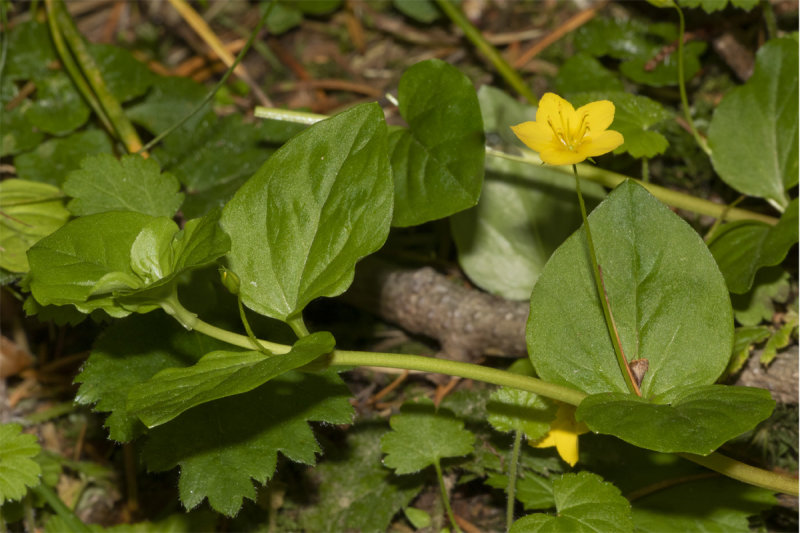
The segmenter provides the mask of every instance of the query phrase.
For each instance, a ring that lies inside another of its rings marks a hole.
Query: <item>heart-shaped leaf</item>
[[[748,387],[738,387],[718,385],[705,385],[674,388],[666,395],[657,398],[651,403],[631,394],[617,393],[604,393],[589,396],[582,401],[576,412],[576,418],[585,422],[592,431],[616,436],[636,446],[662,452],[687,452],[702,455],[709,454],[725,442],[751,429],[771,414],[775,404],[767,390]]]
[[[628,360],[647,358],[650,366],[641,387],[644,397],[663,393],[677,386],[712,384],[725,368],[730,356],[733,337],[732,311],[725,282],[706,245],[692,228],[640,186],[630,180],[620,185],[588,216],[611,310]],[[628,392],[614,353],[589,262],[584,231],[581,227],[553,254],[533,290],[527,332],[527,341],[531,361],[542,379],[577,388],[591,394],[603,392]]]
[[[240,278],[242,300],[250,308],[264,315],[286,320],[298,314],[314,298],[341,294],[352,282],[356,261],[380,248],[388,235],[392,210],[392,185],[386,149],[386,128],[382,111],[377,104],[363,104],[309,127],[284,145],[240,189],[225,207],[221,223],[231,238],[230,267]]]
[[[414,65],[405,72],[398,86],[399,110],[410,127],[393,129],[389,136],[392,171],[394,176],[395,198],[394,226],[410,226],[445,217],[475,205],[480,195],[483,179],[483,166],[485,154],[483,127],[477,95],[469,79],[454,67],[440,60],[429,60]]]

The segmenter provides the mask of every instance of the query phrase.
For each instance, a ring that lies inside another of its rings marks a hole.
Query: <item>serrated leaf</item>
[[[237,193],[224,209],[221,225],[231,237],[230,267],[240,278],[242,300],[248,307],[261,314],[285,320],[297,315],[314,298],[341,294],[352,282],[356,262],[381,247],[388,235],[392,205],[392,188],[386,151],[386,129],[381,108],[376,104],[363,104],[314,125],[296,136],[275,153]]]
[[[393,226],[410,226],[445,217],[475,205],[479,198],[483,181],[483,168],[485,153],[481,113],[474,87],[467,77],[454,67],[440,60],[426,60],[407,69],[398,86],[399,111],[410,127],[391,129],[389,136],[389,147],[395,191]]]
[[[82,159],[79,170],[71,171],[64,184],[64,191],[73,198],[67,206],[76,215],[80,216],[111,211],[134,211],[154,216],[172,217],[177,211],[183,200],[183,194],[178,192],[180,185],[175,177],[168,173],[161,173],[158,163],[152,159],[145,159],[137,154],[125,155],[119,160],[109,154],[100,154]]]
[[[539,395],[525,391],[502,387],[493,391],[486,406],[488,413],[487,421],[497,430],[503,432],[523,432],[528,440],[535,440],[545,435],[550,430],[550,423],[555,417],[556,406]]]
[[[566,175],[548,166],[532,167],[526,164],[499,158],[490,158],[487,162],[487,178],[478,205],[474,208],[451,216],[451,231],[457,247],[459,263],[471,280],[482,289],[509,299],[521,300],[529,298],[532,289],[551,254],[580,224],[580,214],[574,191],[574,182]],[[588,181],[582,187],[588,208],[593,208],[605,195],[605,190],[597,184]]]
[[[211,351],[230,347],[208,336],[187,330],[170,317],[160,312],[144,315],[135,315],[116,322],[99,336],[87,361],[74,381],[81,384],[76,397],[76,402],[83,405],[95,404],[95,411],[110,412],[105,424],[109,431],[110,438],[119,442],[128,442],[143,432],[145,427],[127,408],[128,393],[133,387],[146,381],[163,369],[191,366],[205,354]]]
[[[716,109],[709,127],[708,137],[714,169],[726,183],[741,193],[768,199],[785,209],[789,202],[787,190],[798,183],[798,48],[796,39],[783,38],[770,40],[757,53],[754,73],[744,85],[729,92]]]
[[[683,452],[707,455],[729,440],[751,429],[771,414],[775,404],[768,390],[746,387],[737,387],[718,385],[677,387],[650,403],[634,395],[622,393],[606,393],[591,395],[582,401],[576,412],[576,418],[585,422],[592,431],[615,436],[637,446],[666,453]]]
[[[553,495],[553,481],[548,478],[531,473],[524,477],[520,477],[516,482],[515,498],[522,503],[525,510],[545,510],[555,507],[555,501]],[[486,485],[499,489],[506,490],[508,485],[508,476],[499,474],[490,474],[486,481]]]
[[[128,396],[128,409],[150,428],[166,423],[192,407],[211,401],[248,392],[278,376],[309,363],[320,356],[333,350],[335,342],[331,334],[326,332],[318,332],[298,340],[289,353],[269,356],[257,351],[215,351],[207,354],[191,367],[165,369],[147,381],[133,387]]]
[[[652,47],[645,55],[631,59],[620,64],[620,72],[631,80],[637,83],[658,87],[678,85],[678,66],[677,51],[666,56],[662,61],[657,63],[652,69],[648,69],[650,62],[662,51],[663,47],[672,44],[665,40]],[[692,41],[685,44],[683,48],[684,56],[684,80],[691,80],[699,71],[701,66],[700,57],[705,51],[707,47],[705,42]]]
[[[325,458],[313,471],[313,475],[319,486],[318,502],[299,515],[299,527],[307,531],[335,533],[343,531],[387,531],[394,515],[408,504],[424,486],[424,479],[420,476],[395,476],[381,464],[380,438],[384,431],[383,426],[369,425],[351,427],[347,432],[346,446],[337,445],[326,448]]]
[[[64,208],[61,192],[58,188],[42,183],[18,179],[8,179],[0,182],[0,253],[0,267],[12,272],[26,273],[29,268],[26,251],[42,238],[54,232],[69,219],[69,212]]]
[[[125,110],[126,114],[131,121],[144,127],[153,134],[159,134],[183,118],[197,107],[205,98],[207,90],[204,86],[188,78],[182,77],[156,77],[149,92],[143,101]],[[201,123],[213,115],[213,111],[209,107],[191,118],[178,130],[172,134],[177,135],[181,132],[189,134]]]
[[[90,110],[75,87],[71,79],[66,73],[59,71],[50,72],[47,76],[36,80],[37,91],[35,100],[32,106],[26,110],[25,117],[29,123],[42,131],[56,135],[63,135],[71,132],[83,125],[89,118]]]
[[[417,472],[429,466],[436,464],[443,458],[463,456],[472,452],[475,436],[464,428],[464,423],[445,410],[434,411],[432,406],[414,406],[404,409],[402,414],[393,416],[390,420],[392,430],[384,435],[381,440],[381,450],[385,453],[384,464],[395,470],[395,474],[407,474]]]
[[[623,92],[623,85],[618,76],[607,69],[595,58],[585,53],[579,53],[570,57],[561,65],[554,83],[556,93],[564,96],[584,92]]]
[[[626,59],[633,56],[640,56],[648,53],[652,45],[646,37],[648,26],[647,22],[636,18],[621,18],[595,17],[586,24],[577,29],[574,44],[577,51],[597,57],[608,55],[617,59]]]
[[[620,185],[589,216],[598,262],[602,270],[605,288],[627,360],[648,358],[649,368],[641,387],[644,398],[663,393],[674,387],[713,383],[728,364],[733,337],[732,316],[727,288],[713,258],[702,240],[692,228],[640,186],[628,181]],[[628,392],[616,360],[601,308],[586,249],[585,232],[580,228],[553,254],[532,292],[527,337],[530,359],[542,379],[580,389],[590,394],[609,391]]]
[[[798,242],[798,200],[794,199],[788,206],[777,225],[773,226],[761,222],[744,220],[726,224],[714,235],[709,247],[722,272],[730,292],[740,294],[750,291],[756,274],[762,267],[776,265],[782,262],[793,245]]]
[[[577,474],[565,474],[553,481],[553,493],[556,504],[557,516],[542,514],[529,515],[514,522],[509,533],[538,532],[595,533],[600,531],[633,532],[633,527],[630,504],[614,485],[603,481],[601,477],[588,472],[581,472]]]
[[[58,186],[62,185],[69,172],[79,168],[81,161],[84,157],[101,153],[112,154],[112,147],[108,135],[96,129],[77,132],[62,138],[54,138],[40,144],[32,151],[18,155],[13,161],[20,178],[44,182]]]
[[[241,507],[243,498],[255,499],[256,494],[251,478],[263,484],[274,474],[278,451],[293,461],[314,465],[316,454],[321,451],[308,424],[312,421],[340,424],[351,422],[353,410],[349,402],[349,389],[335,373],[303,374],[291,371],[250,392],[204,404],[189,410],[167,424],[153,429],[143,451],[143,457],[150,471],[161,471],[180,466],[179,494],[183,505],[188,509],[194,508],[207,497],[212,508],[229,516],[235,515]]]
[[[35,435],[21,433],[22,427],[18,424],[0,424],[0,504],[12,500],[20,500],[26,493],[28,487],[36,487],[40,482],[41,467],[33,458],[40,452],[40,448]]]

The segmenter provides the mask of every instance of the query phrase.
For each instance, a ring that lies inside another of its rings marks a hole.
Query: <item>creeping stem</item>
[[[623,353],[620,341],[618,337],[608,301],[605,295],[605,291],[601,273],[597,262],[595,249],[586,213],[585,205],[580,186],[580,181],[577,171],[577,167],[573,164],[573,169],[576,185],[576,189],[587,242],[587,247],[590,259],[598,297],[600,301],[609,334],[621,372],[628,387],[631,393],[641,396],[641,394],[632,375],[629,365]]]
[[[573,405],[578,406],[587,395],[583,392],[530,377],[474,364],[422,356],[386,353],[335,350],[327,356],[327,366],[351,367],[363,366],[415,370],[461,377],[532,392]],[[707,456],[680,454],[684,458],[727,476],[750,484],[793,495],[798,495],[798,483],[795,479],[744,464],[715,452]],[[162,308],[187,328],[251,351],[253,345],[252,340],[246,336],[216,327],[203,321],[182,306],[174,294],[159,303]],[[290,346],[259,339],[260,343],[274,354],[284,354],[291,350]]]

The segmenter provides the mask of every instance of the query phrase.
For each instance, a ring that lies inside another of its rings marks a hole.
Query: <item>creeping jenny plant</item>
[[[511,127],[515,134],[530,148],[539,153],[543,162],[553,165],[566,165],[579,163],[588,158],[608,153],[623,144],[624,139],[621,133],[607,129],[613,121],[615,109],[614,104],[606,100],[596,101],[575,109],[568,101],[553,93],[546,93],[540,100],[535,120],[522,123]]]

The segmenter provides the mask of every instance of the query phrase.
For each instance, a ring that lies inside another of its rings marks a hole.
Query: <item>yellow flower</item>
[[[618,132],[606,129],[613,123],[615,109],[614,104],[606,100],[592,102],[575,110],[571,104],[554,93],[547,93],[540,99],[535,121],[526,122],[510,127],[522,142],[539,153],[543,162],[553,165],[569,165],[579,163],[587,158],[601,155],[612,151],[624,142],[623,136]]]
[[[577,422],[574,416],[576,407],[562,403],[558,408],[555,420],[551,424],[551,428],[548,434],[538,442],[530,444],[538,448],[556,447],[560,457],[572,467],[578,462],[579,453],[578,436],[588,432],[588,427],[582,422]]]

